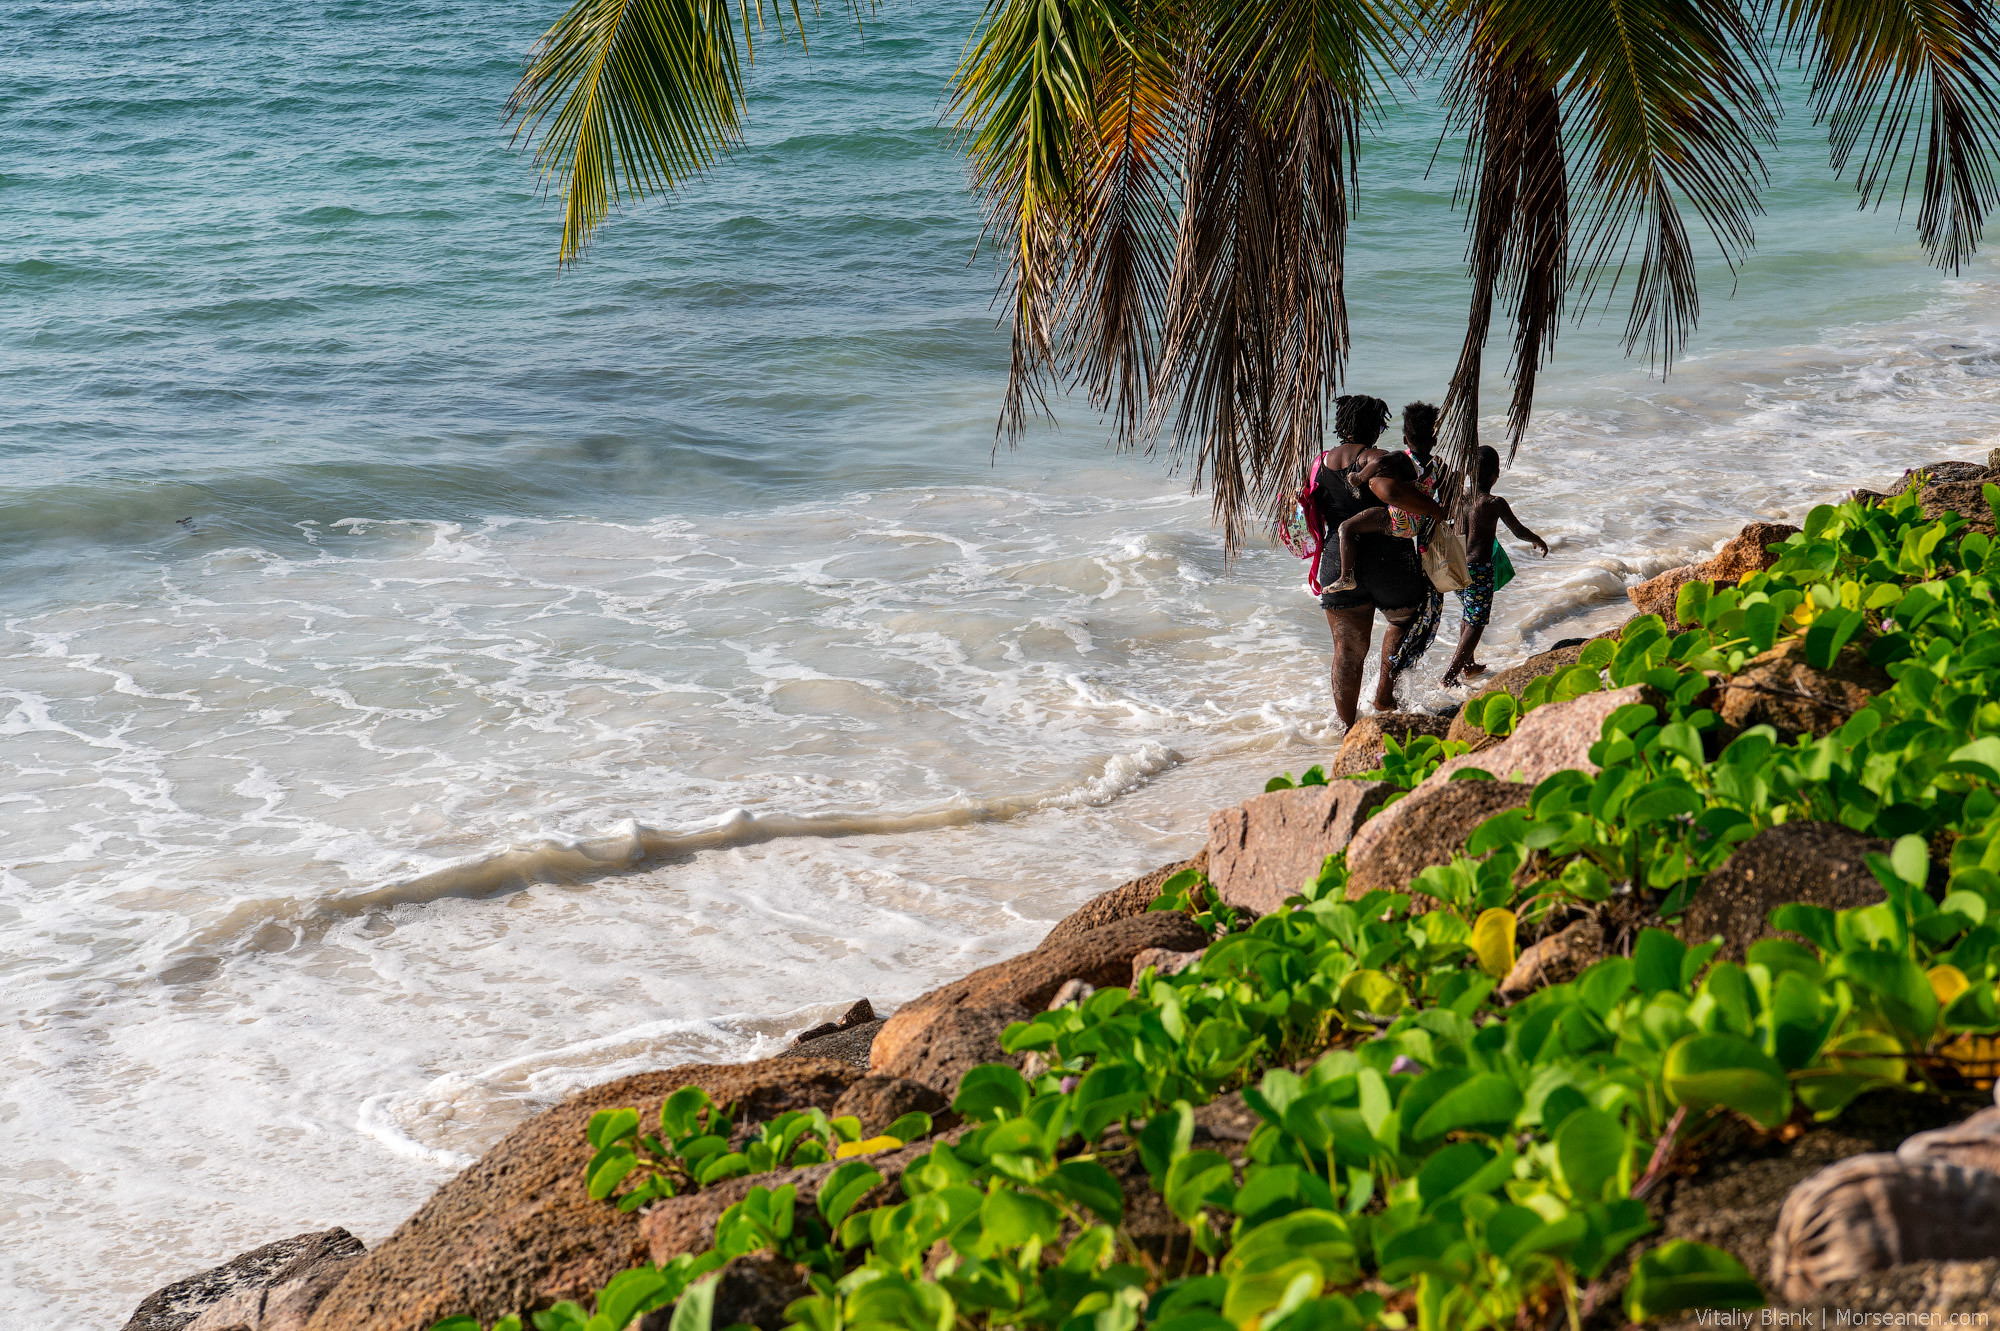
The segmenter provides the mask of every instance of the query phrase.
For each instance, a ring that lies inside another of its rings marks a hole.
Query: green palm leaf
[[[518,138],[539,139],[534,159],[546,183],[561,182],[566,211],[559,260],[575,261],[613,203],[675,186],[705,168],[739,137],[742,91],[731,13],[723,0],[578,0],[540,39],[509,105]]]
[[[1777,6],[1787,36],[1814,57],[1815,115],[1830,122],[1834,170],[1842,170],[1858,146],[1862,150],[1857,177],[1863,206],[1886,195],[1906,147],[1923,139],[1925,164],[1918,227],[1919,239],[1939,265],[1955,271],[1974,250],[1985,218],[1997,199],[1991,152],[2000,141],[2000,37],[1994,5],[1985,0],[1780,0]],[[1916,161],[1913,151],[1904,180],[1905,199]]]

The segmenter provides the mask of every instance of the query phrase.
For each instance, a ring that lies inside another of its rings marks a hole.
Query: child
[[[1543,558],[1549,553],[1547,543],[1518,520],[1507,501],[1490,492],[1501,471],[1498,451],[1487,445],[1477,451],[1476,491],[1466,499],[1459,515],[1459,529],[1464,533],[1469,559],[1470,586],[1458,592],[1463,612],[1463,625],[1459,647],[1441,682],[1448,687],[1458,683],[1462,675],[1480,675],[1487,668],[1474,662],[1472,657],[1490,617],[1495,586],[1495,560],[1502,552],[1496,537],[1496,526],[1502,521],[1516,537],[1531,544]]]
[[[1343,574],[1341,579],[1325,588],[1326,592],[1354,591],[1358,586],[1358,564],[1353,546],[1355,539],[1364,534],[1391,534],[1395,509],[1378,504],[1348,517],[1337,529],[1339,558]],[[1418,480],[1416,467],[1409,453],[1386,453],[1348,472],[1348,484],[1359,495],[1372,481],[1379,477],[1416,484]]]

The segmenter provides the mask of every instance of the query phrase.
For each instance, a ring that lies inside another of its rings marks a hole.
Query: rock
[[[1029,1020],[1036,1009],[1010,1002],[942,1006],[921,1012],[901,1030],[884,1027],[898,1038],[887,1057],[879,1047],[871,1055],[872,1071],[914,1081],[940,1093],[948,1101],[955,1097],[959,1081],[969,1069],[987,1063],[1009,1063],[1019,1068],[1021,1057],[1004,1053],[998,1041],[1010,1024]]]
[[[1660,696],[1643,684],[1621,689],[1588,693],[1567,701],[1547,703],[1522,716],[1513,734],[1483,751],[1466,754],[1443,763],[1418,789],[1446,784],[1456,772],[1470,768],[1485,771],[1502,781],[1521,781],[1532,787],[1556,771],[1571,769],[1594,775],[1598,769],[1589,759],[1589,751],[1602,737],[1603,724],[1619,707],[1635,703],[1659,704]]]
[[[1934,520],[1954,512],[1967,519],[1967,530],[1993,535],[1997,531],[1993,511],[1985,502],[1982,480],[1940,481],[1927,484],[1919,494],[1921,509],[1926,519]]]
[[[1414,735],[1426,735],[1443,740],[1450,734],[1453,719],[1422,712],[1392,712],[1360,717],[1350,727],[1328,772],[1329,780],[1349,779],[1380,768],[1386,749],[1386,739],[1391,737],[1404,744]]]
[[[793,1049],[802,1043],[879,1020],[870,1001],[864,997],[852,1005],[836,1021],[826,1022],[801,1032],[794,1040]]]
[[[1687,565],[1668,570],[1627,589],[1628,597],[1640,615],[1656,615],[1671,628],[1682,627],[1677,617],[1676,608],[1680,587],[1702,577],[1699,565]]]
[[[939,1013],[956,1008],[1022,1008],[1030,1012],[1042,1010],[1066,981],[1075,977],[1098,987],[1124,986],[1129,980],[1132,956],[1149,947],[1186,948],[1206,946],[1207,935],[1185,914],[1161,911],[1135,915],[1051,942],[1030,952],[984,968],[910,1002],[896,1012],[875,1036],[869,1068],[884,1075],[913,1077],[949,1094],[956,1088],[910,1070],[919,1063],[903,1056],[904,1050]]]
[[[1958,1124],[1917,1134],[1905,1140],[1897,1150],[1897,1158],[1908,1164],[1920,1164],[1929,1160],[1942,1160],[1965,1168],[2000,1174],[2000,1106],[1982,1110]]]
[[[2000,455],[2000,450],[1994,450],[1989,456],[1989,466],[1967,461],[1948,460],[1936,462],[1908,470],[1900,480],[1891,486],[1890,493],[1898,494],[1906,491],[1921,473],[1926,483],[1953,482],[1982,482],[1993,479],[1991,462]]]
[[[1773,1239],[1769,1285],[1784,1298],[1796,1301],[1812,1298],[1832,1283],[1912,1261],[1961,1261],[2000,1258],[2000,1176],[1934,1159],[1911,1165],[1890,1154],[1867,1154],[1843,1160],[1820,1171],[1793,1190],[1782,1207]]]
[[[1403,891],[1424,868],[1450,862],[1464,847],[1473,830],[1494,815],[1526,804],[1532,788],[1510,782],[1460,781],[1434,787],[1422,786],[1366,823],[1348,846],[1349,895],[1352,899],[1372,890]]]
[[[1087,1001],[1096,991],[1096,986],[1076,977],[1064,983],[1048,1003],[1045,1010],[1051,1011]],[[1160,949],[1146,949],[1151,952]]]
[[[721,1329],[740,1324],[755,1327],[762,1331],[781,1331],[786,1325],[785,1309],[789,1304],[810,1294],[806,1269],[767,1251],[735,1258],[721,1268],[710,1325]]]
[[[1510,1001],[1516,1000],[1539,988],[1569,982],[1606,955],[1606,942],[1602,923],[1594,914],[1575,922],[1558,932],[1542,939],[1525,949],[1498,988],[1499,996]]]
[[[898,1119],[911,1112],[922,1112],[932,1116],[934,1132],[947,1131],[956,1125],[957,1117],[950,1111],[948,1098],[928,1085],[903,1077],[869,1076],[849,1086],[827,1112],[831,1117],[852,1116],[861,1120],[864,1138],[880,1134]]]
[[[1159,948],[1151,948],[1134,955],[1132,966],[1132,983],[1135,987],[1147,968],[1153,969],[1161,977],[1176,975],[1195,963],[1204,955],[1205,949],[1181,951]]]
[[[1779,905],[1796,902],[1844,910],[1884,900],[1883,890],[1867,867],[1865,857],[1870,851],[1888,853],[1889,844],[1832,823],[1798,822],[1763,830],[1739,845],[1726,862],[1707,876],[1688,910],[1680,917],[1676,931],[1689,943],[1699,943],[1719,934],[1724,940],[1723,955],[1741,961],[1749,944],[1768,934],[1768,913]]]
[[[1143,876],[1096,896],[1058,923],[1039,945],[1043,947],[1122,919],[1145,913],[1158,896],[1165,881],[1184,869],[1207,872],[1207,852],[1205,848],[1191,858],[1163,866]]]
[[[1821,736],[1839,727],[1864,706],[1870,697],[1891,687],[1893,682],[1882,669],[1869,663],[1864,649],[1851,645],[1844,647],[1829,670],[1816,669],[1805,661],[1803,639],[1794,638],[1745,663],[1741,671],[1719,683],[1720,705],[1717,710],[1725,724],[1739,731],[1758,724],[1771,724],[1784,744],[1804,735]]]
[[[1766,547],[1783,542],[1801,529],[1787,524],[1751,522],[1707,560],[1668,571],[1628,589],[1628,596],[1641,615],[1657,615],[1671,627],[1680,627],[1674,608],[1680,587],[1691,581],[1707,580],[1719,587],[1734,585],[1744,577],[1772,566],[1777,559]]]
[[[778,1057],[831,1059],[849,1064],[865,1072],[869,1069],[870,1050],[874,1037],[887,1022],[883,1019],[874,1019],[812,1037],[801,1036],[792,1046],[780,1053]]]
[[[1698,565],[1702,577],[1713,581],[1734,583],[1753,572],[1763,571],[1776,563],[1778,556],[1768,550],[1769,546],[1782,543],[1801,531],[1799,527],[1782,523],[1752,522],[1744,526],[1736,537],[1732,538],[1710,559]]]
[[[1259,915],[1271,913],[1317,876],[1326,857],[1346,846],[1354,832],[1396,788],[1381,782],[1336,781],[1323,786],[1308,786],[1270,792],[1210,815],[1207,852],[1210,878],[1224,902]]]
[[[188,1324],[187,1331],[302,1331],[315,1309],[358,1262],[364,1249],[357,1242],[350,1253],[304,1257],[272,1276],[268,1284],[256,1290],[240,1290],[221,1299]]]
[[[1533,680],[1563,671],[1578,663],[1587,641],[1556,648],[1531,656],[1522,664],[1500,671],[1489,679],[1474,679],[1477,696],[1503,691],[1518,699]],[[1500,737],[1490,735],[1469,722],[1461,708],[1448,730],[1446,738],[1468,744],[1473,752],[1502,743]]]
[[[316,1284],[315,1273],[332,1273],[335,1281],[348,1263],[364,1254],[365,1246],[345,1229],[338,1228],[302,1234],[245,1252],[218,1266],[169,1285],[146,1297],[125,1325],[124,1331],[182,1331],[219,1305],[257,1310],[268,1290],[295,1282]],[[315,1305],[332,1285],[326,1283],[314,1293],[288,1291],[283,1300],[288,1310],[308,1298]],[[312,1309],[307,1305],[299,1315],[299,1320]]]
[[[485,1323],[586,1296],[616,1273],[646,1260],[638,1216],[620,1214],[610,1201],[593,1201],[585,1192],[584,1171],[592,1152],[584,1132],[591,1113],[607,1108],[636,1107],[643,1122],[655,1120],[662,1098],[685,1085],[698,1085],[720,1104],[737,1104],[737,1123],[761,1122],[790,1109],[830,1108],[861,1076],[852,1066],[823,1059],[776,1058],[740,1065],[684,1065],[591,1087],[524,1123],[437,1192],[389,1238],[357,1263],[312,1315],[308,1331],[424,1331],[446,1315],[471,1314]]]

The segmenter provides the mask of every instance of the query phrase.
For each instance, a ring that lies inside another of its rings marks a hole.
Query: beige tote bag
[[[1441,592],[1452,592],[1464,589],[1471,583],[1466,547],[1452,525],[1442,523],[1434,530],[1430,544],[1422,551],[1422,566],[1434,588]]]

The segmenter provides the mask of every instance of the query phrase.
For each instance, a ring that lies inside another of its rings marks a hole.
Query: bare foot
[[[1324,589],[1330,592],[1344,592],[1358,589],[1358,578],[1354,573],[1348,573],[1339,580]]]
[[[1469,663],[1462,668],[1462,673],[1468,676],[1476,676],[1487,673],[1488,667],[1482,664],[1476,663]]]
[[[1444,688],[1451,688],[1456,687],[1462,682],[1456,674],[1444,676],[1439,685]]]

